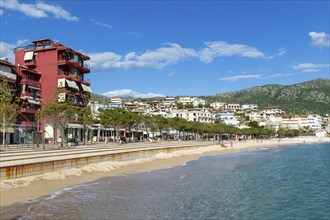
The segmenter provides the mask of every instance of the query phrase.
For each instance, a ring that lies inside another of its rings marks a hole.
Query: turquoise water
[[[309,219],[330,219],[330,143],[323,143],[264,149],[260,149],[248,152],[233,154],[203,157],[198,160],[189,162],[184,166],[179,166],[167,169],[119,177],[104,178],[95,182],[64,189],[49,197],[33,201],[17,204],[1,209],[1,219],[11,218],[22,219],[190,219]]]

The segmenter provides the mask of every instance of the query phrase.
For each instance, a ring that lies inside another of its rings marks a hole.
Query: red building
[[[18,74],[20,78],[20,83],[21,98],[26,99],[30,108],[23,109],[21,112],[21,117],[22,123],[37,125],[34,116],[38,109],[46,105],[47,103],[57,99],[58,102],[64,102],[69,100],[72,105],[83,107],[87,106],[90,96],[91,91],[90,86],[90,82],[85,78],[85,74],[89,73],[91,69],[84,63],[91,58],[78,51],[74,50],[51,39],[34,40],[31,45],[15,49],[15,63],[18,68]],[[52,138],[57,138],[55,133]]]

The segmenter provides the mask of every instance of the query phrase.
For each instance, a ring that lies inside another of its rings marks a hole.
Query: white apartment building
[[[179,98],[178,102],[183,104],[184,105],[192,103],[192,101],[193,101],[191,97],[187,96],[182,96],[184,97],[179,97]]]
[[[186,110],[176,110],[171,113],[171,117],[173,118],[175,117],[182,118],[188,121],[195,121],[207,123],[211,123],[212,121],[212,115],[209,111],[205,109],[197,110],[190,110],[184,109]]]
[[[275,129],[276,131],[281,128],[282,124],[282,117],[272,116],[271,116],[267,119],[266,124],[269,126]]]
[[[269,106],[271,107],[267,107],[259,111],[261,116],[266,119],[270,117],[271,116],[275,116],[280,114],[284,114],[285,112],[277,106]]]
[[[223,109],[226,103],[224,102],[214,102],[210,104],[211,107],[218,110]]]
[[[196,98],[193,98],[192,101],[194,107],[199,107],[197,106],[201,105],[205,106],[206,102],[205,100]]]
[[[250,121],[261,121],[259,120],[263,119],[261,115],[258,111],[253,111],[246,114],[248,117],[249,115]]]
[[[175,105],[175,101],[174,97],[167,97],[163,100],[163,104],[166,106],[171,106]]]
[[[230,102],[226,104],[225,107],[226,110],[231,110],[235,111],[240,110],[240,104],[232,102]]]
[[[300,116],[300,128],[308,127],[313,130],[318,130],[322,128],[322,117],[319,115],[315,115],[307,114],[309,115],[304,115]]]
[[[253,110],[257,110],[258,109],[258,105],[254,104],[243,104],[242,106],[241,104],[241,109],[244,110],[250,110],[248,109]]]
[[[110,101],[109,107],[112,109],[113,108],[122,108],[123,106],[123,99],[120,97],[112,97]]]
[[[214,117],[215,119],[219,119],[221,122],[221,123],[229,125],[238,126],[240,122],[235,118],[234,113],[235,112],[231,112],[225,111],[227,112],[222,112],[214,113]]]
[[[97,118],[100,112],[100,110],[109,109],[111,108],[109,106],[104,104],[101,104],[97,101],[93,101],[95,102],[90,102],[89,105],[93,116]]]
[[[300,121],[300,117],[298,116],[290,117],[286,115],[282,115],[284,116],[281,116],[282,120],[282,127],[288,128],[291,129],[299,129],[300,125],[299,127]]]

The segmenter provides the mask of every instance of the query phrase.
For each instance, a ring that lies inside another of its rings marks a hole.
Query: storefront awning
[[[78,90],[79,90],[79,88],[75,82],[67,79],[66,80],[68,87]]]
[[[25,52],[24,57],[24,61],[33,60],[33,57],[34,51],[28,51],[30,52]]]
[[[92,92],[91,88],[89,86],[82,84],[81,85],[83,89],[83,91],[88,92]]]

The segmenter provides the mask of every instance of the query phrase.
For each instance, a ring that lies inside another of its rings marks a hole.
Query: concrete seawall
[[[65,156],[61,155],[55,155],[54,151],[49,152],[46,156],[36,156],[36,153],[30,155],[31,158],[23,157],[17,153],[13,156],[1,154],[0,161],[0,176],[1,180],[17,179],[18,178],[32,176],[49,172],[58,171],[69,168],[79,168],[89,164],[107,161],[128,161],[140,158],[148,158],[160,153],[171,153],[180,150],[187,150],[199,148],[212,145],[214,143],[208,142],[183,143],[178,143],[174,146],[166,146],[166,144],[159,144],[165,146],[150,146],[137,148],[138,145],[121,146],[114,149],[109,147],[109,150],[99,151],[95,153],[96,147],[91,150],[80,149],[85,151],[81,153],[74,152],[78,150],[73,149],[71,154],[66,152]],[[55,156],[51,156],[53,152]],[[21,159],[14,159],[19,158]]]

